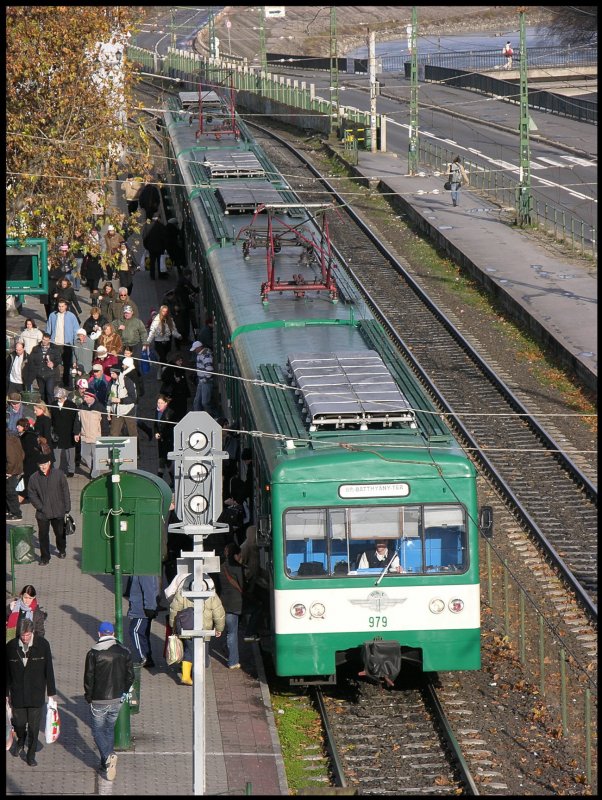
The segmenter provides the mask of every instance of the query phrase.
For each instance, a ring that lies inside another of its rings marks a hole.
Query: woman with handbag
[[[183,595],[183,590],[190,590],[193,582],[193,575],[177,575],[174,579],[176,587],[174,596],[169,595],[170,586],[165,591],[166,598],[170,600],[169,613],[169,627],[175,632],[181,622],[183,613],[188,609],[193,609],[193,602]],[[215,636],[220,637],[225,628],[226,614],[220,598],[215,593],[213,596],[206,598],[203,607],[203,630],[210,630],[215,628]],[[192,685],[192,674],[194,646],[194,639],[182,636],[183,650],[181,681],[182,685]],[[212,579],[207,576],[203,582],[202,590],[211,591],[215,589]],[[205,667],[208,668],[210,664],[209,655],[209,636],[205,641]],[[187,623],[180,631],[188,629]]]
[[[161,305],[158,313],[151,323],[146,344],[143,349],[150,350],[150,345],[154,343],[160,363],[158,370],[157,379],[161,379],[163,369],[166,364],[169,353],[171,349],[172,337],[181,340],[182,336],[178,330],[171,316],[168,305]]]
[[[466,185],[469,183],[467,174],[464,167],[461,162],[461,157],[457,156],[449,165],[449,182],[451,185],[451,192],[452,202],[454,207],[459,204],[459,195],[460,187]]]

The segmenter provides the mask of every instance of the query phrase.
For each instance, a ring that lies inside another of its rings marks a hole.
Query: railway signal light
[[[174,486],[176,514],[185,525],[212,527],[222,512],[222,459],[229,457],[222,449],[222,428],[207,412],[192,412],[188,413],[174,428],[174,450],[168,454],[168,458],[174,461]]]

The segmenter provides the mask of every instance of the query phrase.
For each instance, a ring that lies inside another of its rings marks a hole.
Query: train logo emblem
[[[365,600],[357,600],[353,599],[349,601],[352,604],[362,606],[378,613],[385,611],[390,608],[405,602],[406,598],[396,599],[389,598],[383,590],[376,590],[371,592]]]

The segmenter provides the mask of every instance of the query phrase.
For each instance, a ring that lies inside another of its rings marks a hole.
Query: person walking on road
[[[128,173],[127,178],[120,184],[127,204],[128,214],[131,215],[135,213],[138,209],[138,198],[143,186],[142,178],[138,177],[134,177],[133,173]]]
[[[139,664],[148,669],[155,667],[155,663],[152,656],[151,637],[151,624],[158,614],[158,596],[160,590],[158,576],[150,575],[138,576],[134,575],[129,577],[125,595],[129,598],[129,607],[127,615],[130,621],[129,625],[130,639]]]
[[[149,350],[152,343],[154,343],[158,358],[160,363],[158,368],[157,379],[160,380],[162,375],[163,369],[168,366],[167,361],[171,348],[173,338],[181,340],[182,336],[178,330],[171,316],[169,309],[167,305],[162,305],[151,323],[146,343],[144,349]]]
[[[461,161],[461,157],[457,156],[449,165],[449,180],[451,184],[451,192],[452,202],[454,207],[459,205],[459,194],[461,186],[467,186],[469,182],[467,174]]]
[[[60,469],[69,477],[73,477],[75,472],[75,435],[79,434],[81,429],[76,405],[70,400],[68,390],[58,386],[55,390],[55,405],[50,409],[53,430],[57,438],[54,452],[56,469]]]
[[[116,774],[117,756],[114,751],[114,729],[126,693],[131,689],[134,679],[134,669],[131,655],[128,649],[116,640],[113,623],[104,620],[98,627],[98,641],[88,652],[86,656],[84,676],[84,698],[90,705],[92,733],[100,754],[99,774],[107,780],[114,781]]]
[[[506,62],[502,69],[508,70],[512,69],[513,57],[513,50],[510,41],[507,41],[503,48],[502,53],[506,60]]]
[[[12,639],[6,646],[6,695],[11,704],[13,724],[16,736],[10,752],[15,757],[22,756],[30,767],[38,766],[35,756],[42,712],[46,699],[46,695],[56,701],[56,689],[51,649],[49,644],[44,637],[34,632],[34,621],[25,617],[20,624],[18,637]]]
[[[36,511],[40,549],[40,564],[47,565],[50,560],[50,551],[49,532],[51,525],[54,532],[59,559],[65,559],[66,552],[65,515],[71,511],[71,499],[67,480],[65,474],[59,469],[54,469],[51,462],[52,454],[40,454],[38,458],[39,471],[32,475],[28,487],[28,497]]]

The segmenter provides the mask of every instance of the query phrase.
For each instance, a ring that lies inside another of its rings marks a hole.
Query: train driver
[[[358,570],[365,569],[383,569],[391,560],[388,571],[393,572],[402,572],[400,565],[398,555],[385,539],[377,539],[375,542],[375,550],[365,550],[360,557],[357,568]]]

